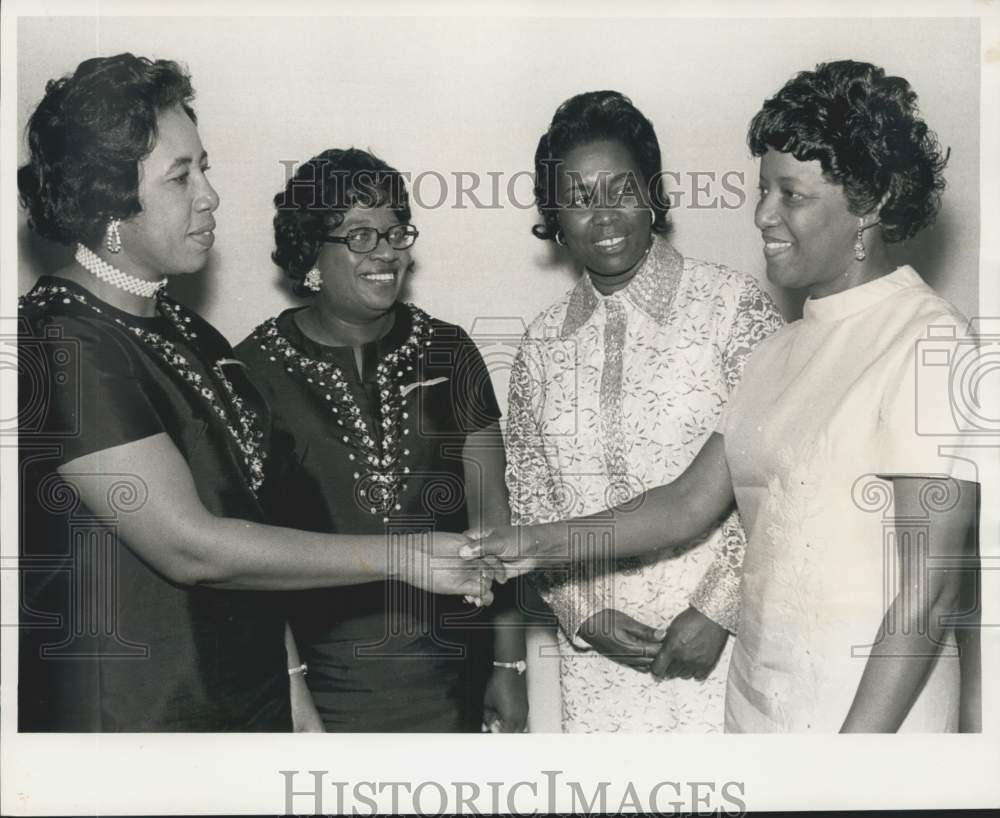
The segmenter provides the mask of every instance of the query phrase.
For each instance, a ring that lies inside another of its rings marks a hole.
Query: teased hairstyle
[[[303,278],[315,264],[323,245],[320,239],[338,227],[352,207],[389,207],[402,225],[411,219],[408,193],[402,175],[382,160],[361,149],[328,149],[300,165],[283,190],[273,198],[276,210],[273,222],[276,248],[271,258],[293,281],[294,292],[300,296],[313,294],[303,284]]]
[[[540,138],[535,155],[534,196],[543,223],[532,228],[533,234],[540,239],[554,240],[558,229],[557,215],[558,209],[556,166],[574,148],[597,141],[615,141],[623,145],[633,157],[643,177],[639,182],[648,186],[649,201],[655,216],[652,230],[666,233],[669,204],[664,189],[660,148],[652,123],[634,106],[629,98],[616,91],[595,91],[576,95],[559,106],[547,131]]]
[[[157,113],[178,103],[193,121],[197,121],[190,104],[194,96],[189,75],[177,63],[167,60],[151,60],[126,53],[110,57],[88,59],[79,65],[73,75],[47,82],[45,94],[27,124],[28,162],[17,171],[21,204],[28,209],[28,225],[45,238],[67,245],[77,241],[92,245],[99,241],[110,218],[125,219],[141,211],[138,193],[138,163],[151,153],[157,138]]]
[[[760,157],[770,148],[787,153],[802,161],[819,160],[826,177],[843,186],[851,213],[861,216],[877,207],[883,196],[889,195],[880,211],[883,237],[888,243],[910,238],[934,221],[945,184],[942,173],[949,156],[943,155],[935,135],[918,115],[917,96],[906,79],[886,75],[883,69],[869,63],[846,60],[819,64],[814,71],[803,71],[787,82],[777,94],[766,101],[749,126],[748,139],[750,151]]]

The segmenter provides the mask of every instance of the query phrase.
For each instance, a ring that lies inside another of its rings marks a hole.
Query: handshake
[[[503,583],[535,568],[538,562],[525,549],[522,539],[523,530],[509,525],[490,529],[471,529],[461,534],[439,532],[423,535],[409,535],[406,549],[398,553],[396,569],[391,571],[391,577],[436,594],[461,595],[471,604],[482,606],[491,604],[493,600],[492,587],[494,582]]]

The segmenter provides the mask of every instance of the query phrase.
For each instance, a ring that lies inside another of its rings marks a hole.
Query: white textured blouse
[[[507,476],[514,524],[529,524],[588,515],[626,501],[682,474],[711,434],[753,348],[783,323],[776,306],[751,277],[716,264],[683,258],[665,239],[657,237],[643,266],[625,288],[604,297],[585,274],[569,293],[539,315],[527,330],[512,371],[509,398]],[[573,644],[562,644],[563,716],[566,730],[721,729],[724,668],[703,685],[675,679],[653,689],[653,679],[591,652],[575,635],[582,621],[603,608],[615,608],[652,627],[664,627],[689,604],[732,631],[738,622],[740,571],[745,541],[736,512],[717,529],[689,546],[622,560],[591,561],[536,574],[537,585]],[[681,690],[712,698],[711,716],[666,711],[651,693],[656,688],[673,701],[682,701]],[[610,514],[607,522],[580,532],[593,548],[607,548],[613,541],[614,524]],[[632,686],[637,710],[631,722],[624,701]],[[587,694],[612,685],[620,689],[615,696]],[[586,651],[586,662],[567,661]]]
[[[726,410],[723,428],[727,458],[738,506],[748,533],[738,638],[733,651],[726,702],[727,732],[838,732],[849,710],[878,629],[898,590],[906,586],[897,557],[897,537],[925,540],[925,571],[961,567],[940,557],[937,542],[927,542],[931,513],[957,501],[958,480],[977,482],[977,469],[961,446],[971,442],[959,434],[948,379],[969,352],[964,318],[909,267],[837,294],[805,301],[804,316],[764,342],[747,366],[746,376]],[[901,730],[951,732],[957,727],[960,664],[952,630]],[[933,478],[921,498],[925,517],[895,518],[892,475],[918,475]]]

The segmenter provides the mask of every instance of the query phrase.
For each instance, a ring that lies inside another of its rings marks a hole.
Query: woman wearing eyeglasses
[[[274,424],[264,504],[272,519],[315,531],[381,534],[435,529],[458,533],[487,520],[510,521],[504,482],[505,457],[498,421],[500,413],[485,364],[467,333],[399,300],[419,232],[411,223],[407,189],[398,171],[361,149],[327,150],[303,164],[276,199],[274,259],[308,303],[265,321],[236,348],[270,405]],[[459,599],[414,591],[387,580],[297,596],[290,622],[306,673],[293,675],[292,698],[296,728],[354,732],[476,732],[484,722],[494,730],[521,731],[527,718],[523,631],[503,626],[511,606],[499,598],[488,618]],[[490,625],[497,634],[491,659]]]

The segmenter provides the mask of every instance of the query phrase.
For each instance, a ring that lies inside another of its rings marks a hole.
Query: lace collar
[[[666,325],[683,268],[683,256],[664,238],[653,234],[653,243],[641,267],[625,287],[609,296],[602,295],[594,286],[589,275],[584,273],[571,294],[566,315],[560,333],[561,337],[572,335],[589,320],[601,302],[613,299],[625,299],[657,323]]]

